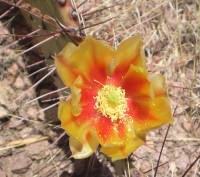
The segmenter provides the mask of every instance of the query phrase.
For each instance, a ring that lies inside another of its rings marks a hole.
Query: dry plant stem
[[[100,11],[106,10],[113,7],[121,5],[122,4],[117,4],[113,5],[99,9],[91,11],[88,12],[83,14],[83,16],[87,16],[92,15],[95,13],[102,12]]]
[[[168,125],[168,127],[165,135],[164,140],[162,144],[161,150],[159,156],[155,170],[154,177],[156,177],[159,166],[160,161],[162,153],[166,140],[169,130],[171,126],[172,125]]]
[[[160,167],[169,163],[170,162],[165,162],[161,164],[159,164],[159,165],[158,168],[159,166]],[[152,170],[152,169],[149,169],[149,170],[142,172],[145,174],[153,171]],[[156,165],[156,167],[153,168],[154,171],[157,167]]]
[[[87,0],[84,0],[84,1],[80,3],[77,7],[77,10],[79,8],[87,2]]]
[[[14,148],[19,147],[30,144],[45,140],[49,139],[48,138],[47,136],[37,136],[33,137],[25,139],[17,140],[7,143],[4,147],[0,147],[0,151],[1,151]]]
[[[41,125],[43,124],[43,122],[35,120],[29,119],[25,117],[21,117],[13,114],[8,114],[8,116],[13,117],[13,118],[25,121],[30,122],[34,124]],[[46,126],[57,128],[55,127],[59,128],[61,128],[52,124],[49,123],[45,125],[48,125]]]
[[[200,158],[200,154],[192,163],[184,173],[182,176],[183,177],[185,177],[190,170]]]
[[[105,20],[101,22],[96,23],[89,26],[84,27],[79,30],[82,30],[94,27],[95,26],[97,26],[103,24],[107,22],[109,22],[115,18],[118,18],[116,17],[112,17],[110,18]]]
[[[168,135],[171,125],[168,125],[168,127],[164,138],[160,152],[157,163],[155,170],[154,177],[158,176],[157,175],[157,173],[159,166],[160,160],[162,155],[163,149]],[[177,107],[177,105],[174,110],[173,115],[174,117]]]

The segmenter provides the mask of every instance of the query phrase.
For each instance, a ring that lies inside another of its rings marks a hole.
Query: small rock
[[[12,129],[22,129],[24,125],[23,121],[21,120],[19,120],[15,118],[11,118],[9,123],[8,127]]]
[[[0,153],[0,159],[3,159],[1,158],[6,157],[12,154],[12,150],[10,149],[4,149],[6,150],[1,150]]]
[[[176,163],[174,162],[170,162],[169,165],[169,169],[171,172],[176,173],[177,171]]]
[[[15,88],[19,89],[23,89],[25,85],[24,81],[23,80],[20,76],[18,76],[15,81],[14,86]]]
[[[32,161],[28,158],[26,153],[18,153],[20,154],[16,154],[16,155],[11,157],[11,164],[12,172],[17,174],[21,174],[26,173],[29,168],[29,167],[32,163]]]
[[[6,177],[5,171],[4,173],[0,168],[0,177]]]
[[[183,128],[188,132],[192,130],[192,125],[191,121],[187,120],[183,121]]]
[[[32,134],[33,130],[31,127],[27,127],[23,129],[20,131],[20,134],[23,139],[28,137]]]
[[[0,108],[0,120],[6,117],[8,117],[8,113],[9,114],[7,110],[5,108],[1,107]]]
[[[48,141],[43,141],[35,143],[34,143],[26,146],[25,149],[28,153],[33,159],[37,159],[38,160],[45,157],[45,156],[49,155],[49,150],[48,152],[49,146],[49,145]]]
[[[17,64],[15,62],[13,65],[12,63],[12,67],[11,65],[7,70],[7,72],[15,76],[19,71],[19,68]]]
[[[49,164],[49,165],[42,169],[41,168],[40,175],[43,176],[49,176],[55,171],[51,170],[55,167],[53,165]]]
[[[131,173],[133,175],[131,176],[137,177],[141,177],[141,173],[139,171],[135,170]]]
[[[3,145],[5,142],[5,137],[1,136],[0,137],[0,145]]]
[[[35,107],[32,107],[28,108],[27,112],[27,116],[35,120],[37,116],[38,111]]]
[[[184,150],[183,148],[181,152],[175,152],[175,156],[176,158],[177,156],[176,161],[175,159],[176,167],[180,169],[181,169],[181,171],[185,170],[187,167],[188,163],[190,163],[190,161],[189,157],[184,151]],[[181,161],[180,158],[178,158],[179,157],[181,157]]]
[[[141,171],[145,171],[149,169],[151,169],[151,165],[152,164],[148,163],[148,161],[140,161],[140,162],[139,166]]]

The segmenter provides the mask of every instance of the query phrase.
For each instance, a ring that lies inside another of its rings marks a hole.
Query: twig
[[[171,126],[172,125],[168,125],[168,127],[165,135],[164,140],[162,144],[162,145],[159,156],[155,170],[154,177],[156,177],[159,165],[162,153],[166,140],[169,130]]]
[[[35,143],[41,141],[46,140],[49,138],[46,136],[33,136],[35,137],[24,139],[18,140],[7,143],[4,147],[0,148],[0,152],[1,151],[13,148],[20,147],[26,145]]]
[[[160,160],[162,155],[163,149],[167,138],[168,132],[169,134],[169,130],[171,126],[172,125],[168,125],[168,127],[165,135],[164,140],[162,144],[162,145],[159,156],[157,162],[157,164],[155,170],[154,177],[156,177],[159,166]],[[174,110],[173,115],[173,117],[177,108],[177,105]]]
[[[200,153],[199,155],[192,163],[187,169],[182,176],[183,177],[185,177],[189,171],[195,164],[200,158]]]

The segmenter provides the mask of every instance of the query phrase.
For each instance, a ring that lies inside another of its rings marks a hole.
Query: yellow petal
[[[143,67],[145,70],[146,68],[144,62],[144,54],[142,46],[142,39],[140,35],[136,35],[135,37],[131,37],[124,41],[120,43],[119,47],[117,49],[115,56],[113,71],[114,74],[120,74],[122,75],[126,73],[127,72],[130,65],[133,64],[133,65]]]
[[[109,75],[111,74],[111,65],[114,55],[114,51],[112,47],[106,43],[102,41],[92,39],[94,40],[92,40],[93,44],[94,55],[96,66],[101,68],[104,69],[105,69],[106,74]]]
[[[104,145],[101,149],[101,153],[102,152],[106,155],[112,159],[112,161],[114,161],[127,158],[130,154],[134,152],[137,148],[144,144],[144,141],[141,139],[137,137],[133,137],[132,139],[128,139],[124,144],[125,145],[119,146],[110,146],[110,147],[108,146],[104,147]]]
[[[68,102],[60,102],[58,112],[58,116],[61,122],[61,126],[66,132],[70,138],[69,141],[70,148],[72,152],[72,156],[75,158],[85,158],[89,156],[94,152],[95,152],[97,148],[99,143],[98,143],[95,131],[87,123],[80,125],[79,126],[76,122],[76,118],[72,115],[71,108],[71,104]]]
[[[152,86],[153,92],[155,97],[162,96],[167,96],[166,91],[166,87],[165,80],[163,76],[159,74],[151,74],[149,78],[150,78],[150,81]]]
[[[106,78],[107,75],[110,74],[110,64],[114,54],[112,47],[101,41],[95,39],[91,37],[86,37],[84,41],[77,47],[72,44],[71,43],[66,46],[61,53],[56,56],[55,61],[56,67],[59,75],[65,84],[66,85],[70,87],[73,82],[76,78],[76,77],[80,75],[85,79],[89,81],[92,79],[95,79],[99,81],[99,82],[103,82]]]
[[[72,86],[71,89],[71,98],[72,96],[71,103],[71,107],[72,105],[71,109],[73,116],[78,116],[81,112],[82,109],[80,104],[81,94],[81,89],[74,86]]]
[[[93,57],[92,43],[92,39],[89,37],[87,37],[77,48],[68,59],[71,67],[75,69],[79,74],[83,75],[83,77],[89,79],[90,77],[89,73],[90,75],[91,67],[92,67],[94,58]]]
[[[86,133],[87,127],[86,123],[80,126],[77,125],[75,117],[72,115],[71,104],[68,102],[61,101],[59,104],[58,111],[58,118],[59,118],[61,122],[61,126],[66,132],[69,136],[72,136],[79,140],[79,141],[83,141],[83,138]]]
[[[150,81],[149,83],[147,72],[145,68],[144,70],[144,67],[137,66],[131,65],[128,71],[123,78],[122,84],[122,88],[124,88],[128,96],[134,99],[137,99],[132,97],[150,96],[151,96],[151,88]]]
[[[96,150],[98,146],[98,141],[97,143],[96,138],[93,133],[89,132],[88,131],[86,138],[84,142],[81,142],[76,139],[75,138],[71,136],[70,138],[69,136],[69,143],[70,149],[72,153],[72,157],[76,159],[81,159],[86,158],[92,155]]]
[[[70,60],[71,66],[77,69],[78,72],[83,75],[86,79],[90,80],[92,78],[96,78],[97,80],[102,77],[106,79],[106,76],[109,72],[109,63],[110,65],[112,58],[113,60],[113,49],[105,43],[101,41],[95,39],[91,37],[86,37],[86,38],[79,46],[75,52],[71,55]]]
[[[119,126],[118,123],[114,123],[109,119],[111,118],[100,117],[98,121],[97,119],[96,122],[95,126],[98,137],[99,143],[103,146],[108,146],[113,145],[111,146],[122,145],[124,142],[124,138],[126,137],[122,137],[124,133],[125,129],[125,127],[120,128],[120,124]]]
[[[71,106],[70,102],[61,101],[59,104],[58,111],[58,117],[61,122],[61,126],[66,132],[69,136],[78,136],[77,139],[81,139],[80,133],[79,132],[77,133],[76,131],[78,127],[76,124],[75,120],[72,114]]]
[[[140,102],[137,106],[137,108],[135,105],[135,109],[141,110],[135,113],[135,117],[133,118],[134,122],[135,129],[138,136],[142,135],[153,129],[157,128],[163,125],[168,123],[172,123],[173,121],[171,110],[168,98],[166,97],[155,97],[154,99],[146,101],[137,101]]]
[[[135,132],[134,126],[131,119],[128,116],[124,121],[124,132],[118,133],[118,141],[122,143],[121,144],[113,143],[112,138],[110,140],[107,144],[102,144],[101,151],[102,152],[108,156],[112,158],[112,161],[118,160],[126,158],[140,146],[144,144],[144,139],[137,136]],[[122,133],[123,135],[123,136],[121,135]]]
[[[84,83],[82,77],[80,76],[78,77],[77,77],[75,81],[73,83],[71,87],[71,107],[73,116],[77,116],[81,113],[82,109],[80,102],[81,98],[81,87],[82,87]]]
[[[57,71],[57,72],[59,76],[62,80],[66,86],[71,86],[72,82],[73,83],[77,76],[75,72],[74,72],[70,66],[68,59],[74,51],[76,48],[76,46],[74,44],[70,43],[68,43],[65,47],[55,58],[55,64]]]

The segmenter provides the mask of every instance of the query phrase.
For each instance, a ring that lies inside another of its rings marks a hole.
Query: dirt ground
[[[11,35],[10,26],[11,21],[10,18],[0,22],[0,177],[113,177],[117,176],[134,177],[149,177],[154,176],[155,169],[167,128],[165,125],[159,129],[149,133],[146,144],[133,153],[127,160],[113,163],[103,155],[98,152],[90,158],[82,160],[75,160],[70,157],[70,153],[68,145],[68,137],[64,134],[57,117],[57,105],[59,93],[48,94],[45,98],[35,99],[41,96],[48,93],[59,89],[55,83],[56,73],[53,72],[38,84],[38,82],[41,78],[48,74],[51,68],[38,58],[37,52],[29,53],[22,55],[20,53],[27,49],[26,43],[13,43],[18,39]],[[152,0],[151,2],[147,0],[133,1],[129,0],[119,1],[110,0],[106,1],[98,0],[100,1],[89,1],[83,5],[79,10],[82,12],[89,7],[91,12],[96,10],[97,13],[83,15],[85,26],[104,21],[109,17],[117,17],[105,23],[84,30],[87,35],[92,35],[107,41],[115,46],[122,40],[137,33],[141,33],[144,41],[144,47],[149,71],[155,73],[162,73],[166,78],[172,110],[175,110],[174,115],[175,122],[170,128],[162,154],[157,175],[159,177],[181,177],[188,168],[200,154],[200,2],[196,0]],[[186,176],[191,177],[200,177],[200,158],[194,165],[189,171]],[[34,73],[43,68],[42,72]],[[102,8],[109,7],[104,10],[98,10]],[[38,63],[33,67],[33,63]]]

